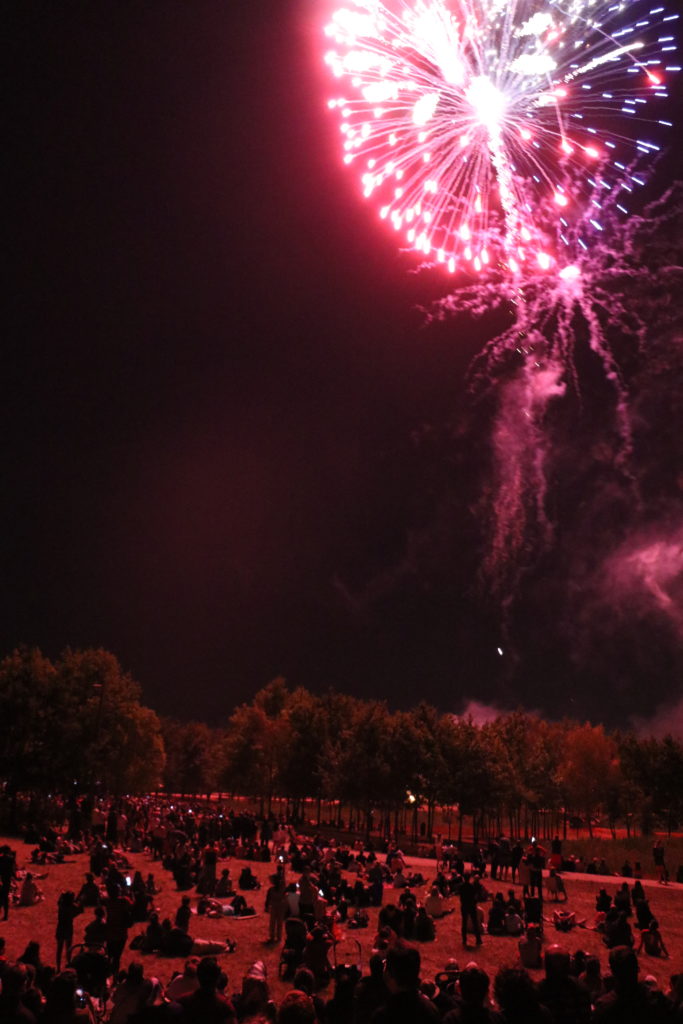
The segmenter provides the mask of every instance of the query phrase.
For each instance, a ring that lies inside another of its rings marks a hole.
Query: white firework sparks
[[[628,214],[628,196],[644,180],[633,170],[635,157],[644,160],[658,153],[660,136],[670,125],[666,118],[667,79],[676,72],[674,28],[678,15],[647,0],[608,3],[597,0],[385,0],[352,0],[333,14],[325,30],[332,46],[324,59],[344,90],[328,102],[340,115],[345,163],[358,167],[364,195],[377,203],[381,215],[415,251],[449,269],[486,272],[493,268],[515,275],[572,265],[572,256],[563,251],[576,222],[588,220],[593,234],[601,230],[602,199],[616,196],[622,216]]]

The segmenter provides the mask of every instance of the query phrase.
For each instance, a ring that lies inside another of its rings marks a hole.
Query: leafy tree
[[[156,789],[160,783],[165,760],[160,724],[155,713],[140,704],[141,688],[122,668],[114,655],[102,649],[73,650],[69,648],[64,651],[56,665],[51,715],[52,763],[55,778],[64,786],[75,783],[82,788],[97,782],[107,790],[118,792]]]
[[[279,782],[280,771],[290,737],[290,728],[285,712],[289,695],[284,679],[278,678],[258,692],[251,705],[244,704],[235,709],[229,720],[224,749],[225,763],[223,782],[231,791],[260,797],[268,814]]]
[[[606,734],[602,725],[592,726],[587,723],[569,729],[565,737],[559,772],[562,791],[565,796],[567,805],[582,812],[587,820],[590,834],[592,834],[592,816],[605,806],[614,787],[618,785],[621,774],[616,741]]]
[[[15,650],[1,661],[0,669],[0,776],[6,783],[9,792],[15,795],[20,789],[41,788],[53,780],[50,753],[51,741],[48,718],[54,685],[55,671],[50,661],[36,648],[24,648]]]
[[[327,722],[322,701],[303,688],[297,688],[288,698],[284,714],[287,724],[286,735],[282,736],[278,784],[281,794],[295,801],[300,801],[308,797],[319,797],[323,790],[322,763],[327,745]]]
[[[463,816],[472,816],[475,827],[477,814],[493,805],[497,797],[502,796],[502,782],[500,776],[500,751],[496,749],[495,734],[478,728],[472,720],[447,716],[443,733],[443,752],[447,773],[443,796],[446,803],[459,807],[459,837],[462,838]]]
[[[140,704],[141,687],[120,666],[114,655],[102,650],[73,651],[67,648],[55,666],[37,650],[22,649],[5,658],[0,667],[0,714],[9,727],[3,730],[0,742],[0,770],[11,792],[22,788],[39,790],[60,789],[65,792],[92,787],[98,780],[106,788],[117,792],[151,790],[160,782],[164,756],[159,723],[154,712]]]
[[[389,713],[385,704],[373,701],[358,701],[354,703],[350,719],[329,744],[323,773],[328,793],[363,810],[367,822],[373,807],[379,807],[392,799],[390,760],[391,724]]]
[[[220,734],[204,723],[196,722],[181,723],[168,719],[163,719],[161,724],[166,758],[164,781],[166,791],[187,794],[212,793],[216,787],[221,774],[222,746]]]
[[[517,816],[517,824],[510,831],[520,832],[519,810],[524,808],[525,816],[524,832],[528,832],[528,813],[534,821],[539,811],[559,807],[558,772],[559,754],[562,744],[562,727],[522,711],[516,711],[500,717],[491,725],[491,732],[500,742],[499,753],[502,764],[502,800],[510,815],[511,821]]]

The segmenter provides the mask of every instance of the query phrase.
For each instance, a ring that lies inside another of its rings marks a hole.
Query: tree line
[[[518,835],[565,829],[579,818],[590,828],[598,817],[614,828],[648,832],[656,824],[670,829],[683,818],[683,744],[672,737],[648,738],[567,719],[555,722],[522,710],[506,713],[487,724],[441,712],[424,702],[407,711],[391,711],[384,702],[334,692],[318,695],[275,678],[249,702],[237,706],[218,727],[163,718],[141,703],[142,689],[121,667],[114,655],[102,650],[66,651],[53,663],[36,649],[19,649],[0,662],[0,721],[8,725],[0,731],[0,773],[6,796],[28,790],[42,792],[104,791],[117,794],[158,790],[189,795],[218,792],[255,798],[265,814],[284,799],[291,814],[303,816],[305,800],[321,802],[333,800],[335,816],[353,819],[360,830],[379,820],[397,827],[416,807],[427,809],[426,831],[431,834],[437,811],[460,832],[464,817],[471,818],[474,831],[502,830]]]

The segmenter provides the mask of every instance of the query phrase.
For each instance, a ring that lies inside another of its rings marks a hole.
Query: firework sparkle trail
[[[505,617],[525,571],[552,541],[553,525],[546,511],[551,444],[547,432],[548,407],[568,393],[581,394],[574,352],[583,343],[595,354],[613,394],[612,414],[616,468],[639,501],[630,466],[633,443],[626,385],[612,343],[626,338],[636,352],[646,348],[647,320],[629,299],[634,288],[650,288],[655,276],[643,253],[668,217],[667,202],[681,207],[677,187],[647,207],[637,196],[671,130],[667,85],[681,68],[676,61],[676,10],[648,0],[349,0],[333,14],[325,30],[332,45],[324,57],[341,90],[327,104],[340,115],[344,163],[358,173],[364,196],[426,266],[440,265],[456,276],[450,294],[427,311],[428,318],[464,314],[477,317],[496,309],[509,313],[510,326],[486,345],[471,369],[474,391],[495,388],[497,412],[491,429],[492,481],[486,498],[489,542],[481,578],[501,598]],[[666,289],[679,287],[683,271],[677,260],[656,270]],[[508,367],[507,376],[491,373],[495,365]],[[510,354],[516,369],[510,377]]]
[[[667,82],[676,71],[674,29],[679,15],[649,0],[540,2],[492,0],[355,0],[333,13],[325,31],[333,46],[324,59],[344,89],[328,103],[340,114],[345,163],[358,168],[364,195],[376,201],[381,215],[417,253],[449,268],[486,274],[492,267],[523,276],[528,267],[547,271],[573,263],[569,235],[580,220],[592,235],[603,230],[602,211],[605,198],[614,196],[621,214],[628,216],[630,194],[645,180],[635,167],[655,156],[670,124],[666,116]],[[581,232],[574,240],[579,250],[590,242]]]

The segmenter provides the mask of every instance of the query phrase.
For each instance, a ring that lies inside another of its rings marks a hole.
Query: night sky
[[[330,686],[407,707],[423,699],[458,712],[471,700],[629,722],[681,697],[683,611],[680,394],[683,360],[674,334],[659,342],[658,359],[633,369],[637,473],[646,486],[642,506],[625,495],[612,470],[613,447],[591,443],[604,400],[589,365],[587,394],[554,418],[550,510],[558,528],[554,546],[525,573],[506,620],[479,577],[485,538],[490,409],[467,398],[467,367],[487,336],[504,323],[426,325],[419,308],[444,290],[438,276],[418,273],[365,203],[340,160],[337,123],[326,108],[328,82],[320,57],[321,5],[311,0],[161,0],[44,4],[22,0],[9,18],[10,70],[9,306],[3,357],[0,653],[24,642],[54,657],[67,645],[110,648],[143,687],[145,701],[161,713],[222,723],[230,709],[277,675],[321,693]]]

